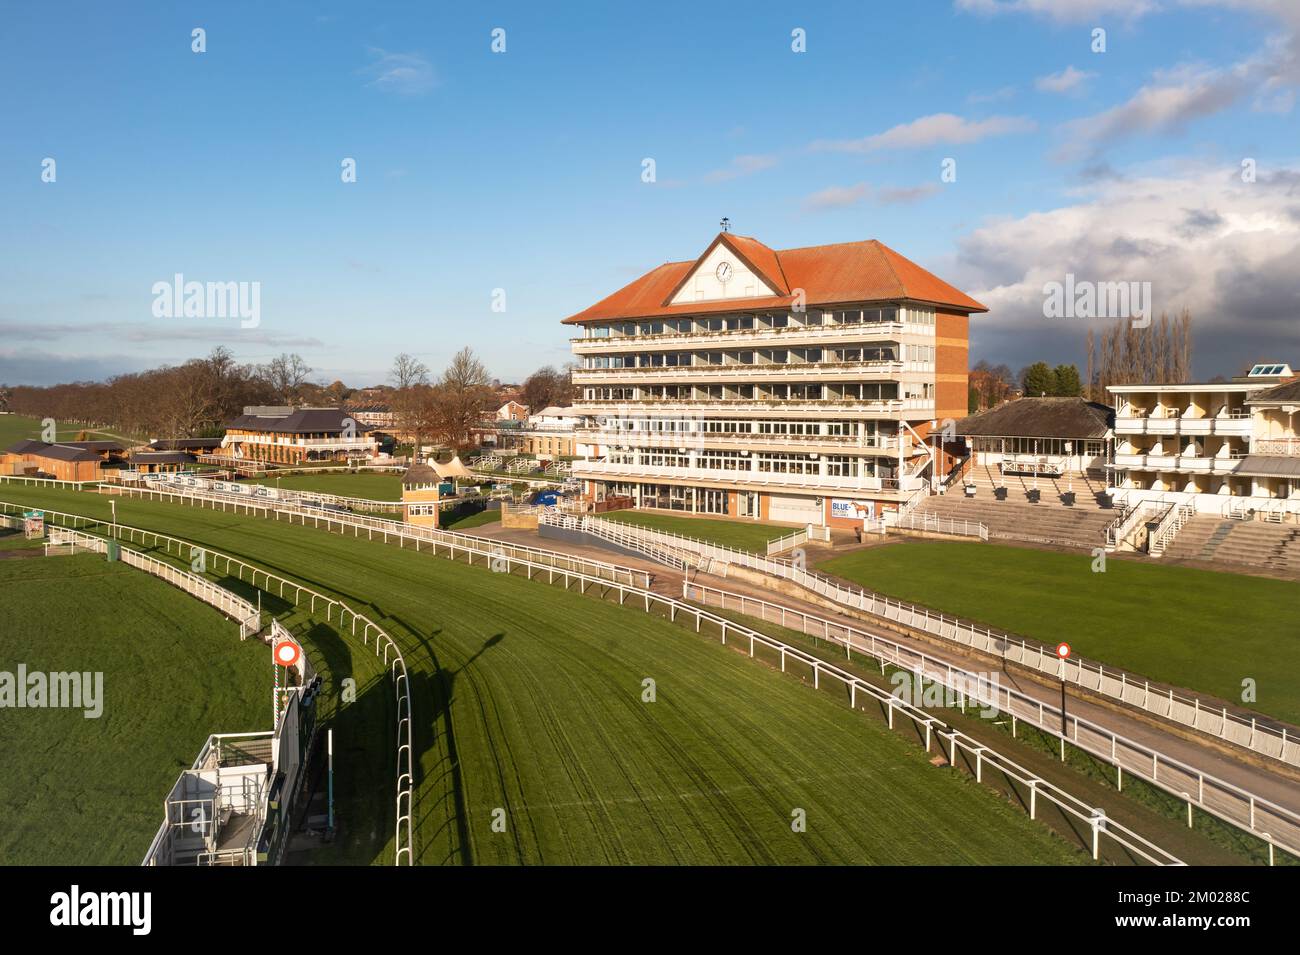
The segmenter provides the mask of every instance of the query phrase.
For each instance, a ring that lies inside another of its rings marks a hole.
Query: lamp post
[[[1071,653],[1071,649],[1068,643],[1062,642],[1057,647],[1057,655],[1061,662],[1060,676],[1061,680],[1061,731],[1064,748],[1064,740],[1067,736],[1066,686],[1065,671],[1065,663]]]

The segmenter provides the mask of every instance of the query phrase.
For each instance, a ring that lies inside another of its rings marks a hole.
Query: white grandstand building
[[[1110,386],[1116,405],[1113,483],[1130,503],[1152,500],[1174,500],[1194,504],[1199,513],[1239,516],[1252,510],[1279,520],[1300,521],[1300,444],[1296,416],[1300,408],[1300,381],[1289,365],[1276,363],[1255,365],[1246,376],[1224,383],[1148,384]]]

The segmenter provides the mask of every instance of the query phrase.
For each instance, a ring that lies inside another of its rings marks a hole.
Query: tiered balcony
[[[1177,435],[1202,436],[1212,434],[1233,437],[1248,437],[1252,432],[1253,420],[1250,411],[1236,410],[1213,416],[1197,417],[1185,417],[1176,409],[1157,409],[1156,413],[1147,416],[1143,410],[1129,407],[1118,412],[1115,421],[1115,431],[1117,435]]]
[[[1230,474],[1236,470],[1244,454],[1240,452],[1231,452],[1231,454],[1210,456],[1201,455],[1139,453],[1115,453],[1113,466],[1118,469],[1142,470],[1168,472]]]
[[[685,447],[725,450],[743,450],[754,446],[773,451],[788,450],[799,452],[824,452],[830,454],[852,454],[856,453],[897,456],[899,445],[898,437],[880,435],[874,436],[803,435],[692,431],[686,432],[659,432],[640,430],[624,430],[594,427],[577,429],[574,436],[578,442],[610,446],[671,449]]]
[[[579,337],[570,339],[572,352],[578,356],[599,353],[642,351],[648,349],[701,347],[716,348],[725,342],[726,346],[759,347],[768,343],[784,347],[865,341],[906,340],[912,335],[920,342],[933,342],[936,326],[894,322],[875,323],[791,327],[772,329],[756,329],[611,337]]]
[[[906,372],[933,374],[935,365],[931,362],[885,360],[881,361],[844,362],[767,363],[619,368],[582,368],[573,370],[572,379],[575,384],[652,383],[742,383],[758,380],[776,380],[855,381],[867,379],[888,379]]]
[[[582,400],[575,402],[575,412],[588,415],[611,414],[626,416],[632,413],[680,413],[705,417],[740,416],[759,418],[785,417],[792,418],[824,418],[829,415],[839,419],[865,419],[906,416],[908,420],[935,418],[935,403],[933,399],[920,398],[866,400],[839,399],[809,400],[764,399],[667,399],[643,398],[619,400]]]
[[[904,495],[924,487],[927,481],[919,476],[900,479],[869,477],[838,477],[813,474],[797,474],[691,467],[656,467],[600,461],[573,461],[573,476],[579,479],[596,480],[634,480],[639,482],[689,484],[705,487],[736,488],[830,494],[849,494],[867,492]]]

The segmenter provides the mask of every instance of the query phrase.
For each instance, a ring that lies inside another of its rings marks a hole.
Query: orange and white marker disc
[[[1057,647],[1056,650],[1058,657],[1064,659],[1070,657],[1071,649],[1068,643],[1061,642]]]
[[[297,644],[290,641],[285,640],[276,645],[273,651],[275,662],[282,666],[287,667],[293,666],[298,662],[301,652]]]

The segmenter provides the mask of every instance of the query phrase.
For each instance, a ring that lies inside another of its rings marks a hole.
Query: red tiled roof
[[[878,241],[872,240],[774,251],[754,238],[721,233],[698,260],[663,264],[585,310],[563,320],[564,324],[752,309],[785,308],[793,303],[795,290],[802,289],[808,306],[821,306],[857,302],[908,300],[949,307],[962,312],[985,312],[988,308]],[[782,294],[745,298],[668,304],[702,259],[721,241]]]

